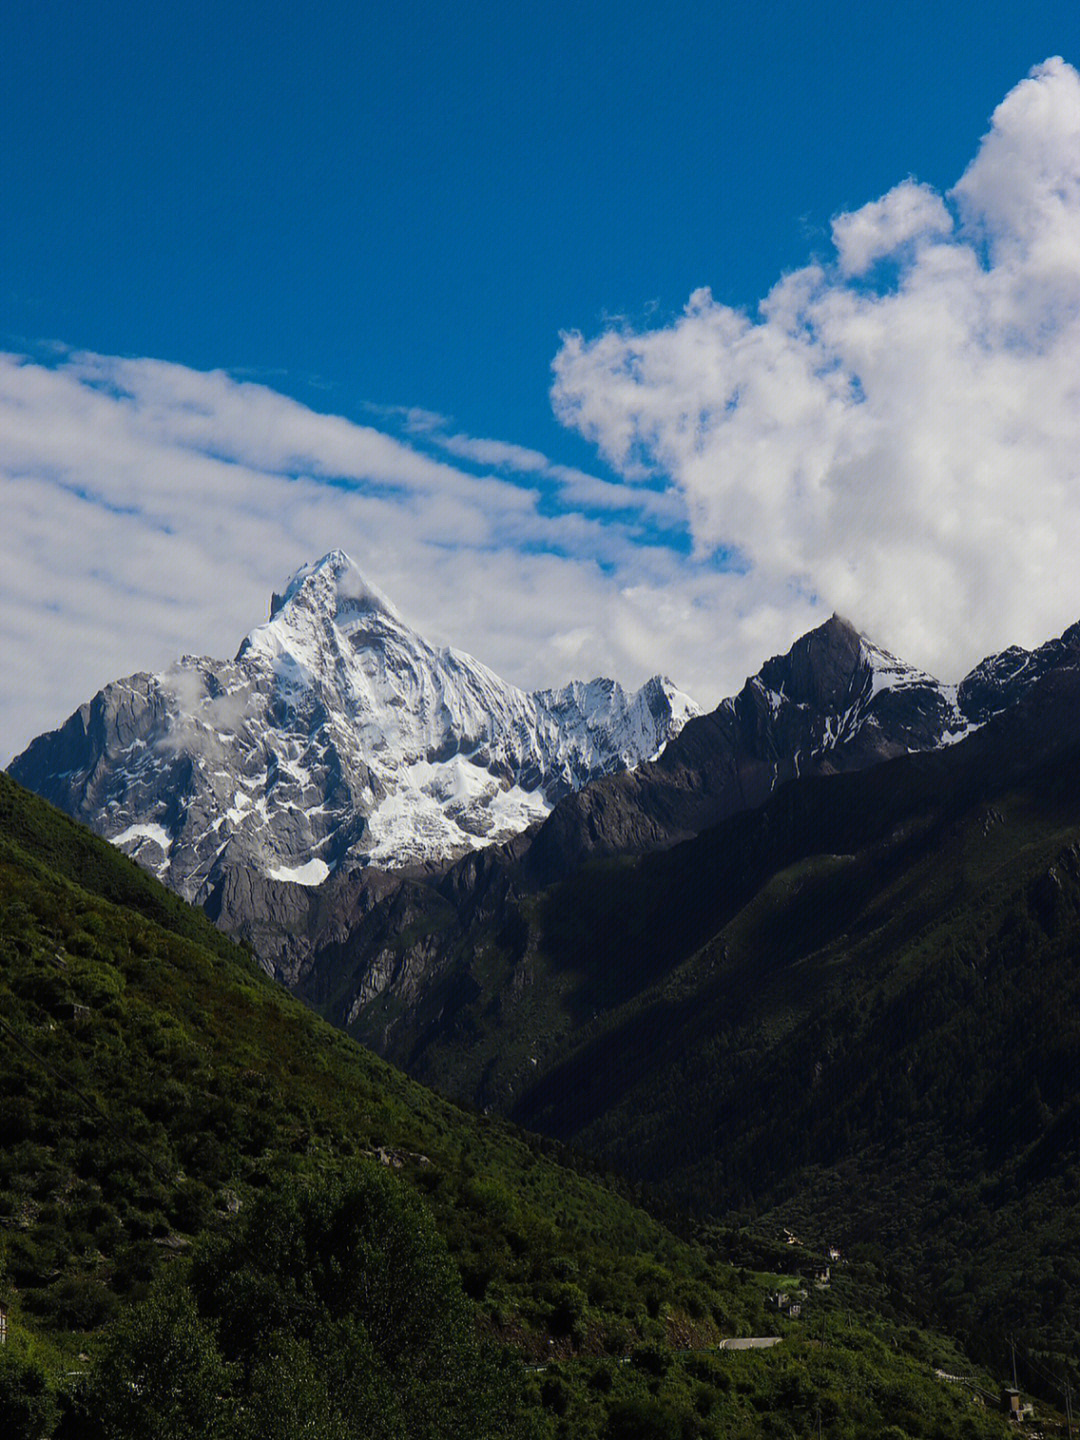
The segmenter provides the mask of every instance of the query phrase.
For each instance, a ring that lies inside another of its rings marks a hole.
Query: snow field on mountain
[[[67,793],[57,798],[189,899],[203,898],[229,866],[246,866],[275,879],[316,886],[337,868],[374,863],[386,868],[452,860],[473,849],[511,837],[543,818],[562,795],[611,770],[636,765],[657,754],[698,708],[659,676],[633,695],[606,679],[534,693],[522,692],[461,651],[431,647],[361,575],[341,550],[301,569],[272,603],[270,619],[250,633],[232,662],[185,655],[166,674],[134,676],[106,688],[68,723],[80,732],[83,763],[57,777]]]

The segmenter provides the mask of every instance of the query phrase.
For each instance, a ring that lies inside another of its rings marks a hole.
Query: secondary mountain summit
[[[656,756],[699,707],[659,676],[631,695],[606,678],[526,694],[459,650],[433,647],[411,628],[341,550],[299,570],[271,603],[269,622],[250,632],[233,661],[184,656],[167,674],[139,674],[109,684],[56,731],[36,739],[10,767],[13,776],[111,840],[188,899],[202,900],[225,871],[239,865],[274,879],[317,885],[339,866],[446,863],[480,846],[516,835],[547,815],[558,800],[590,780]]]

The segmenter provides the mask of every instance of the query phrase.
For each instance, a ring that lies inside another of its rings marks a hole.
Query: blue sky
[[[356,552],[408,615],[526,684],[566,678],[576,664],[614,670],[630,683],[659,668],[711,703],[799,626],[836,605],[867,609],[878,628],[913,594],[937,586],[938,603],[882,639],[914,646],[922,663],[962,665],[998,633],[981,623],[933,643],[933,611],[982,596],[1008,506],[990,489],[953,527],[984,538],[968,559],[904,511],[913,549],[948,552],[940,572],[889,553],[872,520],[892,503],[863,479],[867,524],[822,560],[825,519],[799,509],[806,487],[840,484],[849,435],[809,479],[792,460],[771,493],[766,463],[760,494],[706,483],[755,439],[702,420],[708,441],[687,449],[676,433],[718,375],[710,361],[689,377],[687,355],[735,354],[723,316],[757,310],[783,280],[820,262],[841,275],[830,296],[888,287],[887,267],[913,264],[896,205],[880,220],[899,250],[878,245],[875,271],[842,262],[832,224],[916,179],[917,235],[944,236],[926,196],[937,195],[959,228],[940,249],[985,245],[989,189],[1009,182],[986,167],[967,212],[950,192],[974,161],[995,109],[1049,56],[1080,64],[1080,14],[1074,4],[454,4],[86,4],[8,0],[0,26],[0,350],[65,376],[64,392],[8,393],[8,404],[47,428],[51,412],[76,451],[90,399],[111,393],[142,426],[210,371],[247,383],[210,407],[264,406],[258,388],[403,447],[387,473],[356,459],[335,467],[307,449],[274,458],[274,475],[320,475],[319,523],[294,524],[295,554],[232,472],[208,483],[201,516],[224,540],[157,550],[145,573],[131,570],[132,533],[70,506],[136,510],[158,535],[185,531],[160,494],[161,450],[139,460],[129,436],[115,457],[102,442],[97,478],[19,438],[21,462],[0,480],[18,500],[0,640],[27,699],[9,703],[0,756],[120,670],[164,664],[173,650],[230,648],[261,612],[254,599],[325,540]],[[443,467],[446,505],[489,477],[491,530],[449,523],[441,560],[436,531],[380,524],[357,500],[412,484],[411,454]],[[1059,583],[1045,606],[1000,602],[1001,644],[1080,612]],[[1055,163],[1071,184],[1071,80],[1053,75]],[[46,624],[53,644],[93,652],[54,684],[35,679]],[[894,446],[861,437],[860,464],[908,492]],[[1053,546],[1035,538],[1013,557],[1028,594],[1053,568]],[[83,596],[23,612],[26,588],[56,589],[57,554]],[[574,614],[551,613],[549,635],[530,618],[550,582],[564,587]],[[232,554],[241,570],[212,608],[204,582]],[[973,481],[955,469],[918,502],[932,509],[954,480],[970,497]],[[516,593],[499,622],[483,618],[493,585]],[[1023,454],[1036,458],[1061,430],[1049,414]],[[851,578],[882,550],[880,576],[916,574],[916,582]],[[1058,378],[1075,358],[1069,333],[1051,358]],[[171,421],[155,430],[155,446],[186,446]],[[199,443],[210,459],[233,443],[208,430]],[[514,487],[533,497],[530,523],[515,518]],[[733,555],[745,588],[716,588]],[[1014,121],[1028,135],[1050,123],[1035,111]],[[130,493],[109,488],[125,464],[133,468]],[[123,595],[139,597],[140,626],[123,607]],[[777,555],[764,557],[762,536],[776,530]],[[238,538],[245,515],[263,543]],[[116,419],[92,421],[99,441]],[[634,403],[619,384],[633,370]],[[233,470],[252,456],[234,445]],[[1009,293],[1032,294],[1030,274]]]
[[[832,215],[878,196],[909,173],[942,189],[957,180],[993,108],[1030,68],[1080,36],[1075,4],[473,4],[174,4],[9,2],[0,52],[0,194],[3,198],[0,329],[8,348],[48,338],[76,347],[244,371],[320,407],[361,419],[365,403],[418,406],[448,414],[469,434],[501,436],[582,463],[590,459],[553,421],[546,391],[560,329],[595,330],[612,314],[637,322],[674,315],[700,285],[728,304],[754,306],[780,273],[826,245]]]

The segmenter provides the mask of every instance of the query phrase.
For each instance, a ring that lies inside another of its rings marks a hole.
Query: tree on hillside
[[[217,1322],[222,1355],[234,1370],[249,1413],[275,1414],[282,1440],[281,1417],[292,1410],[310,1417],[313,1409],[326,1411],[325,1434],[336,1434],[334,1414],[349,1422],[346,1433],[426,1440],[497,1433],[498,1385],[477,1344],[472,1313],[455,1266],[427,1208],[414,1193],[380,1166],[364,1162],[335,1177],[279,1188],[259,1199],[228,1241],[205,1249],[195,1264],[192,1280],[200,1311]]]
[[[212,1325],[198,1315],[192,1294],[184,1285],[166,1282],[160,1284],[145,1301],[126,1312],[113,1331],[90,1386],[84,1413],[92,1432],[112,1440],[216,1440],[230,1433],[227,1426],[229,1377],[217,1347]]]

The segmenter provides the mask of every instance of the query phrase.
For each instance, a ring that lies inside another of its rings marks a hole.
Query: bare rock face
[[[660,676],[632,695],[605,679],[529,694],[507,684],[478,662],[454,649],[435,649],[409,627],[342,551],[300,570],[272,603],[270,621],[247,636],[233,662],[185,656],[167,674],[135,676],[109,684],[56,731],[37,739],[11,766],[12,775],[122,848],[186,898],[202,903],[215,894],[223,916],[242,903],[236,888],[221,892],[224,877],[234,869],[250,873],[261,886],[257,901],[273,915],[285,903],[273,885],[319,885],[337,870],[447,864],[472,850],[517,835],[546,816],[558,799],[596,777],[655,756],[698,708]]]
[[[797,641],[786,655],[769,659],[738,693],[707,715],[691,720],[656,761],[627,774],[606,778],[561,801],[540,832],[529,856],[533,874],[549,880],[566,874],[588,856],[660,848],[697,833],[734,813],[761,805],[779,785],[798,776],[856,769],[914,750],[930,750],[961,737],[971,726],[957,702],[956,690],[901,661],[863,637],[849,622],[836,615]]]
[[[654,850],[684,839],[740,811],[760,806],[779,785],[798,776],[853,771],[905,753],[934,750],[952,744],[1020,702],[1046,675],[1080,666],[1080,624],[1032,652],[1013,647],[980,663],[958,686],[947,686],[876,646],[837,615],[798,640],[786,655],[769,659],[738,693],[709,714],[691,720],[656,760],[627,773],[607,777],[562,800],[540,830],[529,856],[529,868],[539,881],[564,877],[589,856]]]
[[[1080,662],[1080,623],[1068,628],[1060,637],[1049,641],[1031,652],[1015,645],[984,660],[958,686],[958,703],[972,723],[982,723],[1020,701],[1046,676],[1055,671],[1075,668]]]

